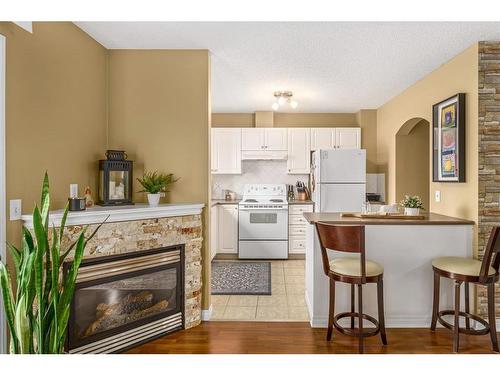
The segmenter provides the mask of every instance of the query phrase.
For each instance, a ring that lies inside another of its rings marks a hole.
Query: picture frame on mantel
[[[465,182],[465,145],[466,141],[465,132],[465,93],[459,93],[433,105],[433,182],[452,182],[456,183]]]

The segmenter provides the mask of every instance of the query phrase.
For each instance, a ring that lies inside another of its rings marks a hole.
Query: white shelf
[[[139,204],[127,206],[109,207],[96,206],[83,211],[77,211],[69,212],[66,223],[66,226],[97,224],[106,220],[106,223],[170,217],[200,214],[205,205],[202,203],[164,204],[155,207],[151,207],[146,204]],[[49,215],[50,219],[50,226],[59,226],[63,215],[63,210],[51,211]],[[33,227],[33,220],[32,215],[22,215],[22,219],[25,226],[30,229]]]

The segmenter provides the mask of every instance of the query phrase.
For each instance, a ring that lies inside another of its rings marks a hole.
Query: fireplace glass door
[[[164,316],[173,314],[181,310],[180,268],[178,263],[162,269],[149,269],[109,277],[78,284],[74,295],[72,311],[72,317],[70,321],[69,332],[70,343],[80,345],[106,337],[110,336],[125,330],[129,330]]]

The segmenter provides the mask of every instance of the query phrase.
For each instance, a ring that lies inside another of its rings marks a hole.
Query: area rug
[[[211,290],[213,295],[271,295],[271,266],[270,262],[232,262],[212,261],[211,284]]]

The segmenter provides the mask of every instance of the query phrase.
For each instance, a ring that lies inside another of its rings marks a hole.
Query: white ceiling
[[[258,110],[270,110],[274,90],[292,90],[299,105],[296,112],[348,112],[378,107],[477,41],[500,39],[500,23],[446,22],[415,22],[411,23],[328,22],[320,23],[280,22],[75,22],[78,26],[107,48],[114,49],[207,49],[211,51],[212,80],[212,112],[252,112]]]

